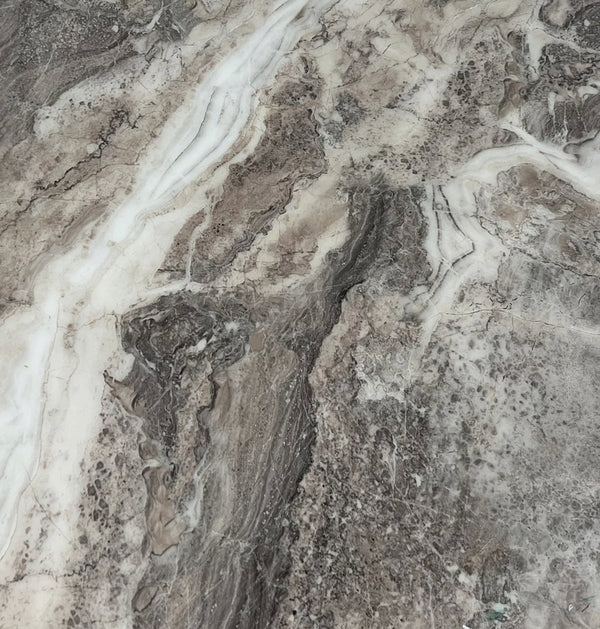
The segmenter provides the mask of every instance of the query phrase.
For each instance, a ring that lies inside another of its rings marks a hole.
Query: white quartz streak
[[[77,516],[76,503],[81,488],[80,465],[85,449],[98,430],[103,369],[119,349],[115,318],[144,299],[167,247],[191,212],[172,203],[177,194],[230,150],[248,120],[257,101],[257,91],[268,83],[281,59],[330,2],[295,0],[278,4],[254,34],[241,41],[234,51],[206,76],[194,94],[193,103],[180,111],[151,149],[140,168],[139,183],[128,201],[107,216],[87,242],[79,241],[66,253],[52,259],[35,280],[33,305],[13,311],[1,324],[0,339],[0,557],[7,553],[16,525],[20,497],[35,477],[36,496],[51,507],[56,531],[48,531],[55,541],[47,545],[50,565],[58,571],[62,557],[73,542],[70,527]],[[72,330],[69,342],[65,343],[66,330]]]
[[[432,267],[433,289],[415,295],[409,308],[418,313],[423,323],[423,332],[419,351],[411,356],[411,368],[416,368],[441,318],[450,312],[460,288],[468,282],[477,279],[492,283],[497,275],[498,267],[508,252],[500,240],[481,225],[477,216],[476,193],[483,184],[495,185],[499,173],[522,164],[530,164],[567,182],[580,192],[592,199],[600,200],[596,184],[600,157],[599,140],[590,140],[578,149],[577,157],[566,153],[559,147],[542,143],[521,129],[507,123],[503,126],[512,131],[523,140],[522,144],[487,149],[479,153],[463,166],[456,179],[442,188],[454,222],[444,219],[445,208],[436,208],[435,198],[430,198],[430,207],[424,207],[429,227],[425,243],[429,261]],[[442,214],[436,221],[435,212]]]

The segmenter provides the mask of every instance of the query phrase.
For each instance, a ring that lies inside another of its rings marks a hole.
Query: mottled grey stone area
[[[0,627],[100,627],[108,629],[600,629],[600,4],[581,0],[469,2],[465,0],[430,1],[142,2],[5,2],[0,30],[1,121],[0,308],[0,427]]]

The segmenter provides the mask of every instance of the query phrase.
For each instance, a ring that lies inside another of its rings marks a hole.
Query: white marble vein
[[[50,261],[36,279],[33,306],[16,309],[2,323],[0,333],[0,355],[11,358],[1,366],[0,413],[0,555],[6,553],[15,529],[20,496],[35,477],[56,507],[57,540],[53,550],[58,563],[68,545],[69,506],[78,497],[78,465],[86,443],[97,427],[99,405],[104,383],[97,377],[118,350],[115,317],[143,299],[169,243],[193,209],[168,205],[185,186],[220,160],[232,148],[256,106],[258,91],[267,84],[285,53],[293,47],[299,36],[313,24],[328,2],[297,0],[276,5],[262,25],[249,37],[245,39],[203,79],[190,102],[177,115],[178,127],[169,128],[149,150],[148,166],[140,166],[139,184],[129,200],[95,226],[88,242],[78,241],[72,249]],[[153,233],[157,225],[161,230],[161,247],[156,247]],[[67,347],[63,337],[69,329],[77,329]],[[165,156],[156,162],[156,154]]]

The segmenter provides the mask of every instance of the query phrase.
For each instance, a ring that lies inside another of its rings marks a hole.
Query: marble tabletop
[[[578,0],[24,0],[3,2],[0,23],[0,612],[1,629],[540,629],[600,629],[600,3]]]

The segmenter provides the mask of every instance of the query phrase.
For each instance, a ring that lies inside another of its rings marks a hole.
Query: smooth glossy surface
[[[395,1],[173,2],[26,2],[4,7],[0,152],[0,269],[5,279],[0,290],[0,627],[205,628],[288,628],[551,629],[599,625],[599,517],[600,239],[600,5],[579,0],[540,2]]]

